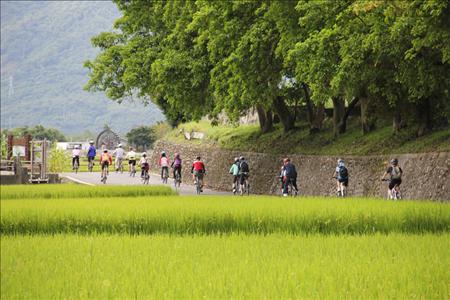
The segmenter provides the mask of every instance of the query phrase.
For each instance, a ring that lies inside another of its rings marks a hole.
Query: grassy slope
[[[261,135],[258,125],[249,125],[236,127],[230,126],[219,126],[213,127],[206,121],[183,124],[168,134],[165,138],[171,141],[185,143],[187,142],[180,133],[180,129],[190,132],[192,130],[206,133],[206,139],[202,141],[191,141],[189,143],[218,146],[223,149],[271,153],[276,154],[296,153],[318,155],[355,155],[415,153],[450,151],[450,128],[432,133],[419,138],[415,137],[412,129],[405,129],[399,136],[393,137],[391,125],[380,126],[369,134],[363,136],[357,121],[349,122],[348,131],[337,139],[333,138],[331,124],[326,123],[323,131],[314,135],[309,134],[308,124],[297,124],[298,130],[287,133],[283,132],[281,126],[277,125],[274,131]]]

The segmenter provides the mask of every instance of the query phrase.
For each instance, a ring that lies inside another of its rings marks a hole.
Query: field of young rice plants
[[[403,298],[441,299],[450,298],[450,205],[443,203],[403,201],[394,202],[378,199],[356,198],[349,199],[321,198],[237,197],[217,196],[185,197],[173,195],[171,191],[158,187],[84,187],[73,185],[1,187],[1,299],[97,299],[101,298],[134,299],[249,298],[276,299],[297,298]]]

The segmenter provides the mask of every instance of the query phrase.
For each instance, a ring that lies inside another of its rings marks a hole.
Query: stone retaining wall
[[[165,141],[158,141],[151,156],[152,161],[151,165],[154,171],[158,171],[156,165],[161,151],[165,150],[172,160],[174,152],[180,153],[183,160],[183,178],[190,178],[190,168],[196,156],[201,155],[206,165],[207,173],[205,183],[208,187],[219,190],[231,190],[232,176],[227,174],[235,156],[244,155],[249,162],[251,174],[250,181],[252,193],[261,194],[279,194],[280,183],[277,176],[280,169],[283,157],[271,154],[230,151],[215,148],[186,144],[180,145]],[[450,200],[450,153],[445,151],[440,153],[408,154],[396,155],[404,172],[402,187],[403,198],[417,199]],[[380,178],[387,167],[391,156],[342,156],[346,163],[350,176],[348,194],[352,196],[375,196],[386,197],[387,183],[381,182]],[[298,183],[301,195],[333,195],[335,191],[335,180],[331,178],[339,156],[317,156],[293,154],[288,155],[296,166],[299,174]],[[188,184],[193,180],[189,179]]]

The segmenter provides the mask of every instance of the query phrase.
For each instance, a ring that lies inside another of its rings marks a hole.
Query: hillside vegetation
[[[153,105],[146,107],[139,103],[126,103],[122,105],[109,101],[102,93],[92,94],[83,90],[83,85],[88,81],[87,70],[83,69],[83,62],[88,59],[94,57],[97,51],[91,47],[90,42],[92,35],[112,27],[113,20],[121,15],[113,3],[108,1],[1,1],[1,128],[8,128],[40,125],[56,128],[67,134],[78,134],[86,130],[97,133],[108,123],[115,131],[124,134],[133,127],[144,124],[150,125],[164,118],[159,110]],[[120,119],[120,126],[116,123]]]
[[[380,124],[378,128],[367,134],[361,132],[359,122],[355,119],[350,122],[347,132],[336,139],[331,129],[331,122],[325,122],[324,130],[314,134],[310,134],[309,125],[305,123],[297,123],[297,129],[285,133],[281,125],[276,125],[273,131],[266,133],[261,132],[258,125],[242,125],[238,127],[229,125],[213,126],[207,121],[183,123],[166,135],[164,139],[178,143],[190,143],[198,145],[213,146],[229,150],[259,152],[277,154],[289,154],[294,153],[316,155],[357,155],[437,152],[450,151],[450,128],[440,130],[417,138],[415,132],[406,128],[396,135],[392,134],[392,127],[388,124]],[[205,133],[205,140],[186,140],[182,132],[183,130],[187,132],[196,131]]]

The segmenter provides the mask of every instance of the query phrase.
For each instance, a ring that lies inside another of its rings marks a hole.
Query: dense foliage
[[[41,125],[37,125],[33,127],[26,126],[10,129],[6,129],[1,131],[2,137],[6,138],[7,135],[11,134],[17,137],[23,137],[27,135],[31,135],[32,139],[39,140],[46,139],[50,141],[56,141],[61,142],[68,141],[64,134],[57,129],[53,128],[46,128]]]
[[[145,151],[147,149],[151,148],[156,139],[156,135],[154,131],[153,127],[147,126],[139,126],[141,127],[134,128],[129,131],[126,135],[127,140],[129,145],[131,145],[135,147],[139,150]]]
[[[102,33],[91,40],[101,50],[95,60],[85,62],[90,71],[90,80],[86,87],[90,91],[105,91],[109,98],[119,101],[136,94],[159,105],[172,123],[197,119],[205,115],[215,116],[224,110],[233,122],[252,108],[256,108],[262,132],[271,131],[275,113],[286,131],[294,129],[298,110],[303,107],[312,133],[322,129],[324,106],[333,103],[334,135],[345,133],[347,116],[355,106],[360,106],[362,130],[367,133],[373,129],[377,118],[392,118],[395,133],[406,125],[414,125],[418,136],[437,126],[446,125],[450,114],[450,47],[449,43],[450,5],[447,1],[433,0],[394,1],[356,0],[322,1],[273,1],[269,0],[247,1],[142,1],[116,0],[116,4],[124,15],[115,22],[115,31]]]

